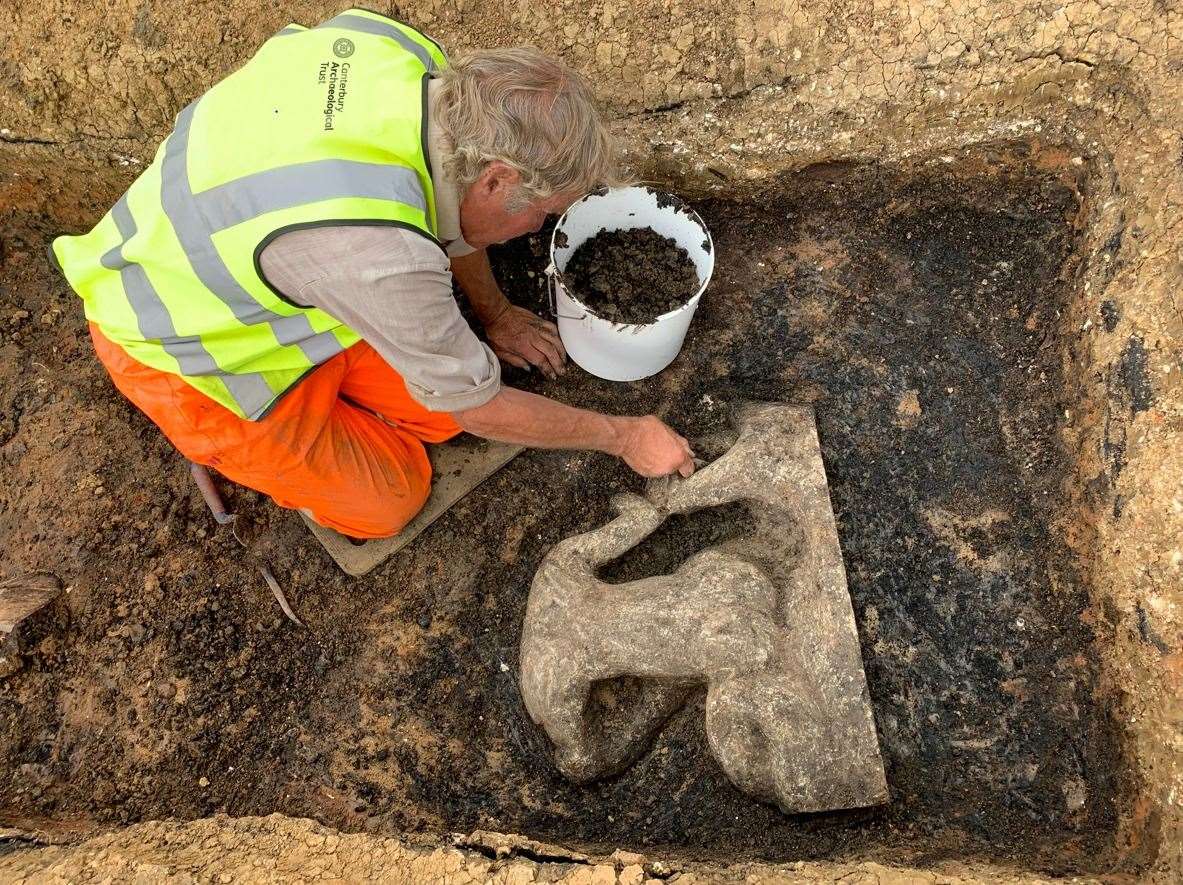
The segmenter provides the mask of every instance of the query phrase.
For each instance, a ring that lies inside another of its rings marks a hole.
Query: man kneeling
[[[118,388],[188,457],[356,539],[394,535],[421,509],[430,491],[431,469],[423,443],[439,443],[465,430],[481,437],[539,447],[585,449],[611,453],[645,477],[694,471],[688,442],[654,416],[620,417],[581,410],[501,384],[499,360],[553,377],[563,373],[566,356],[554,325],[507,301],[492,274],[485,247],[539,230],[548,214],[560,214],[584,192],[616,181],[615,151],[585,81],[560,62],[528,48],[473,52],[450,64],[436,43],[411,28],[372,12],[350,10],[311,30],[291,25],[266,42],[248,62],[184,109],[152,163],[89,234],[56,239],[52,254],[84,304],[96,350]],[[451,291],[453,274],[471,302],[490,343],[484,346],[463,319]]]

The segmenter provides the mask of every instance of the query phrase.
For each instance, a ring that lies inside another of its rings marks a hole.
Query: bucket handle
[[[586,313],[578,316],[560,315],[557,311],[557,289],[559,272],[553,262],[548,266],[544,272],[547,278],[547,285],[549,301],[549,308],[552,315],[556,318],[562,318],[576,320],[581,320],[586,317]]]

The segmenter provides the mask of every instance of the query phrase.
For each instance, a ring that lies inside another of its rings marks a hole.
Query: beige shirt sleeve
[[[447,243],[446,247],[446,251],[449,258],[462,257],[477,251],[462,238],[458,238]]]
[[[476,336],[462,316],[453,294],[448,256],[424,236],[397,227],[365,225],[310,228],[281,234],[262,251],[260,265],[269,282],[297,305],[318,307],[355,330],[404,378],[411,396],[431,411],[460,411],[485,404],[500,390],[500,367],[496,356]]]

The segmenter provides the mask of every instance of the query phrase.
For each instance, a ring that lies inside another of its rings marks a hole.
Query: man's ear
[[[512,167],[500,161],[495,160],[490,162],[481,175],[483,189],[490,195],[500,192],[508,194],[515,190],[521,179],[520,173]]]

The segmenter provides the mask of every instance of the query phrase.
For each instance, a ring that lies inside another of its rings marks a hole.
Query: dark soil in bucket
[[[581,244],[575,251],[563,273],[564,282],[575,297],[597,316],[622,324],[649,324],[662,315],[683,305],[697,292],[700,282],[696,268],[688,253],[671,238],[665,237],[647,227],[622,230],[602,231]]]

